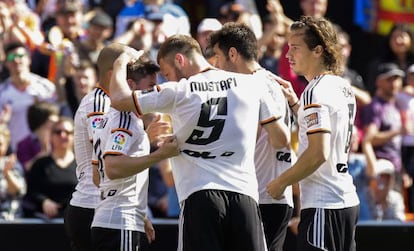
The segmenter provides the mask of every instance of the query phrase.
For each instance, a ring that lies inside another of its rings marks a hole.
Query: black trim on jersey
[[[119,128],[128,129],[129,129],[131,122],[131,116],[130,112],[124,111],[122,112],[120,112]]]
[[[133,91],[132,94],[132,98],[134,105],[134,106],[136,109],[138,114],[141,115],[142,115],[142,113],[140,109],[140,107],[138,103],[138,101],[134,93],[137,91]]]
[[[330,135],[331,131],[326,129],[322,129],[320,130],[316,130],[308,132],[305,134],[309,135],[317,133],[329,133]]]
[[[307,90],[306,91],[303,95],[303,105],[306,106],[312,104],[313,92],[313,91],[316,86],[325,75],[321,75],[318,79],[314,80],[317,82],[315,84]]]
[[[106,100],[105,98],[107,95],[102,89],[98,88],[96,88],[94,95],[94,108],[93,112],[105,112],[105,104]]]
[[[262,126],[273,122],[278,120],[283,116],[278,116],[280,117],[275,118],[277,117],[273,117],[272,119],[264,121],[263,123],[260,123]]]
[[[103,159],[107,156],[121,156],[122,154],[123,153],[115,152],[106,152],[102,155],[102,159]]]

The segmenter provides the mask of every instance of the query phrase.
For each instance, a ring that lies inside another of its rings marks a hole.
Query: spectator
[[[15,0],[9,0],[7,1],[2,1],[0,5],[0,10],[2,22],[0,26],[0,32],[2,29],[2,35],[5,43],[15,42],[19,42],[25,44],[31,51],[45,40],[40,26],[40,20],[39,16],[28,7],[25,1]]]
[[[43,77],[47,78],[58,85],[59,76],[58,75],[59,71],[62,67],[62,58],[65,56],[71,56],[74,50],[74,43],[81,40],[85,35],[85,31],[82,25],[83,21],[82,4],[77,0],[66,1],[64,0],[57,0],[56,10],[55,23],[47,32],[47,40],[33,52],[32,59],[31,70],[35,73]]]
[[[396,190],[402,192],[402,177],[403,173],[401,159],[401,143],[402,125],[400,113],[396,105],[396,96],[402,87],[403,81],[405,74],[396,64],[392,63],[379,64],[376,75],[376,92],[370,104],[363,108],[361,117],[364,130],[364,137],[362,145],[363,149],[368,161],[375,163],[376,158],[386,159],[392,162],[395,169],[396,182]],[[374,176],[374,170],[366,170],[370,176]]]
[[[15,154],[6,155],[8,147],[10,143],[10,132],[5,124],[0,124],[0,219],[5,220],[12,220],[23,216],[22,212],[21,201],[22,197],[26,192],[26,182],[24,178],[24,174],[23,169],[20,164],[17,160]]]
[[[115,37],[117,37],[124,33],[128,30],[128,26],[136,20],[145,17],[145,5],[142,0],[126,0],[128,1],[123,1],[125,2],[125,6],[120,10],[116,17],[116,20]]]
[[[80,42],[76,41],[75,44],[75,48],[78,53],[80,60],[88,60],[94,65],[96,65],[97,60],[99,53],[102,49],[107,43],[113,32],[113,23],[111,17],[102,11],[95,11],[94,14],[88,23],[88,26],[86,30],[86,35]]]
[[[148,20],[144,18],[139,18],[129,23],[125,31],[126,32],[121,33],[114,38],[112,42],[125,44],[129,46],[138,50],[143,50],[147,52],[151,50],[154,42],[153,39],[157,37],[152,35],[160,28],[158,28],[161,23],[160,21],[154,21]],[[154,43],[157,44],[159,43]]]
[[[369,211],[369,206],[366,198],[372,176],[367,173],[367,161],[364,153],[362,153],[360,148],[361,136],[358,132],[357,128],[354,124],[353,129],[350,150],[347,165],[348,163],[348,170],[350,174],[353,178],[353,182],[356,188],[356,191],[360,200],[360,213],[359,220],[366,219],[367,215]]]
[[[93,64],[88,60],[81,60],[78,66],[75,67],[75,71],[72,77],[68,78],[65,86],[65,90],[66,98],[65,96],[66,103],[61,108],[61,114],[70,117],[74,117],[75,113],[76,112],[83,97],[91,91],[96,86],[97,82],[97,71]]]
[[[263,33],[263,28],[262,23],[260,17],[256,14],[257,12],[256,8],[255,3],[247,4],[249,3],[241,3],[232,1],[224,4],[220,7],[220,13],[217,19],[223,24],[228,22],[232,22],[243,23],[249,26],[253,31],[257,39],[261,37]]]
[[[28,108],[27,117],[28,122],[31,133],[26,137],[18,143],[17,150],[17,157],[26,172],[30,171],[32,165],[35,160],[41,157],[49,155],[51,151],[50,138],[51,140],[51,129],[54,123],[58,121],[59,110],[57,106],[51,103],[42,101],[44,102],[38,102],[33,104]]]
[[[13,150],[17,151],[17,144],[23,139],[30,134],[30,131],[27,120],[27,111],[28,107],[37,101],[43,101],[54,102],[56,98],[56,90],[55,85],[48,80],[38,75],[31,72],[29,67],[31,62],[29,52],[23,43],[11,43],[5,46],[6,60],[6,66],[10,72],[10,76],[4,83],[0,85],[0,121],[7,122],[11,132],[11,145]]]
[[[73,133],[74,127],[72,118],[62,117],[53,125],[51,140],[52,151],[49,156],[42,157],[34,162],[30,171],[26,176],[28,189],[24,204],[25,214],[26,217],[38,217],[46,219],[57,218],[63,217],[63,211],[68,204],[72,193],[77,183],[76,170],[76,165],[73,148]]]
[[[279,62],[282,52],[283,46],[285,45],[286,41],[287,30],[285,26],[279,22],[273,20],[270,14],[264,20],[264,29],[263,36],[258,40],[259,54],[259,62],[261,66],[275,74],[278,74],[278,66]]]
[[[222,24],[215,18],[205,18],[198,24],[197,29],[196,40],[198,41],[202,50],[204,56],[206,56],[206,51],[208,44],[208,38],[211,33],[211,32],[219,30],[222,26]]]
[[[146,18],[152,20],[158,17],[162,16],[164,23],[166,32],[169,33],[168,36],[175,34],[184,34],[189,35],[191,26],[190,25],[190,21],[188,16],[185,10],[181,6],[166,0],[143,0],[145,7]]]
[[[394,178],[395,168],[390,161],[383,159],[378,159],[372,168],[374,171],[374,180],[367,191],[366,189],[365,202],[368,206],[368,211],[366,212],[361,211],[361,216],[360,220],[377,220],[379,221],[390,220],[405,221],[405,214],[404,199],[400,192],[394,190]]]
[[[403,132],[402,139],[402,162],[404,169],[407,173],[411,180],[408,184],[407,197],[407,210],[412,213],[414,212],[414,187],[412,184],[412,180],[414,179],[414,64],[407,69],[406,74],[406,84],[403,88],[402,91],[397,94],[396,99],[396,103],[401,115],[402,121]]]
[[[387,42],[379,56],[368,63],[367,74],[366,78],[367,82],[366,86],[372,97],[376,92],[376,85],[377,69],[380,64],[387,63],[395,63],[398,67],[404,71],[406,71],[409,66],[414,63],[414,33],[407,24],[396,23],[391,30],[387,37]]]

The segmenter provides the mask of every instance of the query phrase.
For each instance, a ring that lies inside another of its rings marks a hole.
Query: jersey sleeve
[[[317,133],[318,132],[331,132],[330,106],[326,99],[326,94],[330,92],[327,90],[323,91],[311,89],[304,92],[302,96],[302,101],[304,114],[304,118],[307,134]],[[317,86],[314,88],[321,88],[321,86]]]
[[[132,112],[117,112],[113,113],[109,121],[109,127],[107,131],[106,131],[108,135],[105,135],[108,137],[103,152],[104,152],[104,156],[109,155],[129,155],[129,151],[136,140],[140,137],[144,136],[138,128],[140,122],[142,126],[142,121],[138,120]]]
[[[146,90],[137,90],[133,92],[134,102],[136,109],[140,115],[149,113],[154,112],[169,113],[175,107],[175,103],[181,92],[179,86],[183,83],[179,82],[168,82],[161,85],[154,86],[153,88]]]
[[[260,122],[262,125],[272,121],[277,120],[281,118],[283,114],[279,104],[276,101],[272,95],[274,94],[272,90],[272,88],[270,88],[268,80],[264,78],[263,81],[264,85],[260,89],[259,97],[260,101],[260,115],[259,113],[260,118]]]

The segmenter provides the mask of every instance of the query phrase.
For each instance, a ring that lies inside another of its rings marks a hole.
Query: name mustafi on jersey
[[[237,86],[237,83],[235,78],[229,78],[225,80],[216,81],[204,82],[190,82],[190,84],[191,92],[210,91],[225,91],[232,88]]]

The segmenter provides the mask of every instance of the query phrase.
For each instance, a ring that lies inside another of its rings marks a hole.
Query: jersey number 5
[[[227,116],[227,97],[222,97],[220,98],[212,98],[206,102],[201,105],[201,110],[199,118],[197,125],[199,128],[193,130],[190,136],[186,141],[186,143],[198,145],[205,145],[218,140],[222,132],[225,123],[225,119],[212,119],[212,117],[219,115]],[[207,134],[210,129],[211,131],[207,138],[202,136],[205,134]]]

